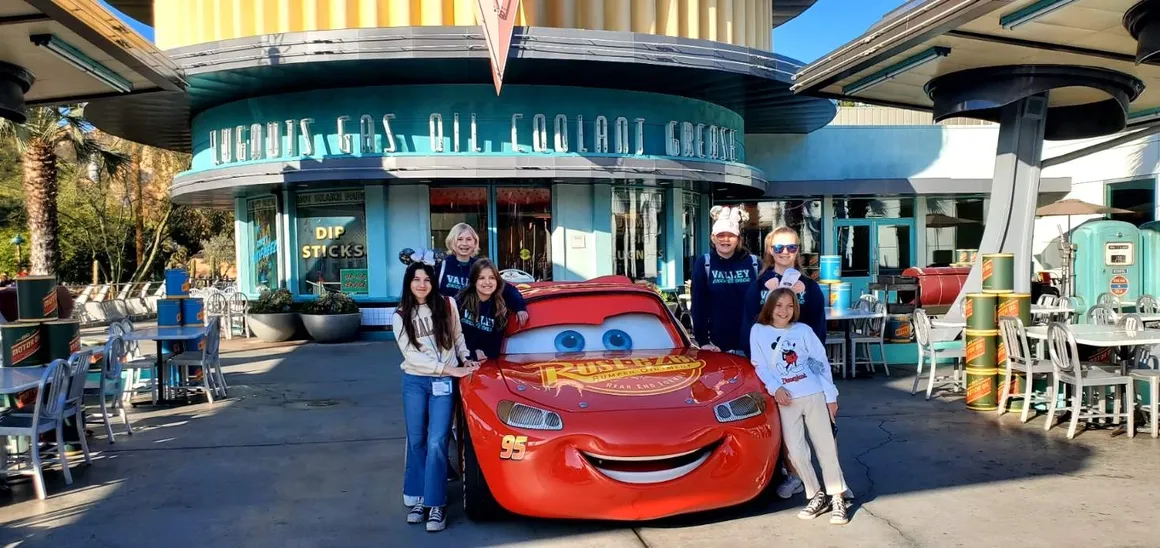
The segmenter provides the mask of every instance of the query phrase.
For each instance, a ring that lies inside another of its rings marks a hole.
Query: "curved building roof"
[[[174,150],[190,151],[189,117],[211,107],[251,97],[309,89],[406,84],[491,83],[487,49],[479,26],[465,27],[404,27],[321,31],[257,36],[191,46],[167,51],[189,82],[188,91],[116,98],[91,102],[86,114],[100,129],[133,141]],[[504,75],[505,84],[557,85],[653,92],[705,100],[734,110],[745,119],[746,133],[807,133],[826,125],[837,112],[831,100],[795,95],[790,91],[790,76],[801,67],[793,60],[764,51],[708,41],[618,31],[595,31],[542,27],[516,28],[512,44],[513,53]]]
[[[773,27],[775,28],[795,18],[813,5],[818,0],[772,0],[773,8]],[[152,24],[154,19],[153,8],[154,0],[106,0],[107,3],[113,6],[123,13],[141,22]]]

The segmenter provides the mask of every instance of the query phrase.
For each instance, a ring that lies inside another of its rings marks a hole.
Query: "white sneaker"
[[[410,496],[403,494],[403,505],[409,508],[423,503],[423,496]]]
[[[798,477],[790,475],[776,488],[776,492],[779,497],[785,499],[791,498],[794,494],[804,492],[804,484]]]

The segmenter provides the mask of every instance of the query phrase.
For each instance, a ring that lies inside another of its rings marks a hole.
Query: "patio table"
[[[33,367],[0,367],[0,395],[9,395],[18,394],[30,389],[37,387],[42,376],[47,368],[47,366],[37,366]]]
[[[849,370],[854,372],[855,354],[852,339],[853,321],[886,318],[886,313],[877,313],[867,310],[860,310],[851,308],[847,309],[837,309],[826,307],[825,314],[827,321],[842,321],[844,325],[844,337],[846,349],[846,363],[849,364]],[[847,367],[843,367],[843,378],[846,378]]]
[[[156,341],[157,347],[157,353],[156,372],[154,377],[158,394],[158,405],[168,405],[174,403],[167,398],[165,389],[166,383],[165,376],[166,372],[165,361],[162,350],[162,343],[166,341],[190,341],[206,334],[207,326],[182,326],[180,327],[152,327],[137,329],[125,334],[123,339],[129,341],[144,341],[149,340]]]

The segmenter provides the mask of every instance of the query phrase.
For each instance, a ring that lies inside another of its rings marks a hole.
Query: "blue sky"
[[[905,0],[818,0],[816,4],[800,16],[777,29],[774,34],[774,48],[777,53],[808,63],[859,36],[886,13],[903,4]],[[153,29],[127,17],[105,4],[138,32],[153,41]]]
[[[801,15],[775,30],[773,42],[775,52],[806,63],[811,62],[859,36],[888,12],[905,4],[904,0],[818,0],[816,4]]]

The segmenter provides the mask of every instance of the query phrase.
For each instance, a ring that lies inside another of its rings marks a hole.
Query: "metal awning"
[[[1136,63],[1137,41],[1124,25],[1125,15],[1139,0],[916,0],[889,14],[864,34],[797,72],[792,89],[796,92],[911,109],[932,110],[933,104],[924,88],[930,80],[946,74],[985,67],[1016,65],[1063,65],[1101,67],[1137,77],[1147,86],[1131,106],[1129,126],[1160,118],[1160,66]],[[1106,93],[1087,87],[1070,87],[1051,91],[1050,107],[1082,105],[1107,99]]]
[[[158,49],[123,23],[96,0],[4,0],[0,5],[0,63],[7,63],[7,76],[0,74],[0,80],[17,81],[26,105],[80,102],[96,98],[162,91],[179,91],[184,89],[184,82],[176,66]],[[12,93],[6,100],[10,108],[19,109],[18,96]]]

